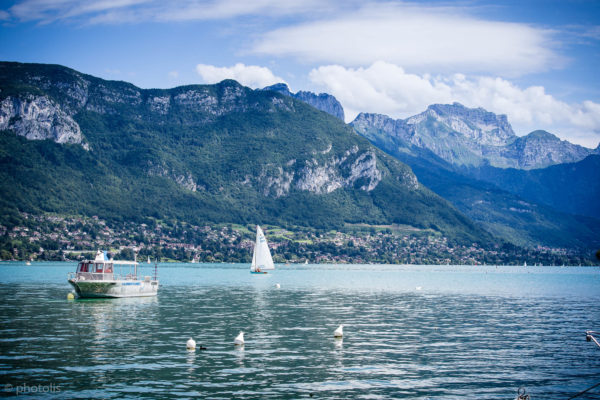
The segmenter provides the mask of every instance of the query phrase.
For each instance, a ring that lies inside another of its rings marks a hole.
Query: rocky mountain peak
[[[517,138],[511,126],[508,122],[506,115],[498,115],[481,108],[469,108],[455,101],[453,104],[438,104],[430,105],[425,112],[407,120],[409,124],[415,124],[422,123],[427,117],[432,118],[441,124],[441,129],[446,128],[461,134],[466,138],[480,145],[499,146],[509,144]]]
[[[344,112],[343,108],[339,102],[334,96],[324,93],[317,94],[306,91],[300,91],[294,94],[290,90],[286,83],[278,83],[273,85],[265,87],[261,90],[268,90],[277,92],[281,94],[295,98],[304,102],[318,109],[336,117],[344,122]]]
[[[506,149],[515,155],[518,163],[517,167],[525,169],[540,168],[556,164],[579,161],[588,156],[592,151],[586,148],[561,139],[549,132],[542,130],[537,130],[519,138]]]
[[[287,96],[292,96],[292,94],[289,89],[288,85],[285,83],[276,83],[276,84],[268,86],[262,89],[263,90],[268,90],[277,92]]]
[[[543,140],[548,141],[560,141],[560,139],[556,136],[551,133],[548,132],[543,130],[537,130],[532,132],[531,132],[527,135],[524,137],[531,139]]]
[[[541,130],[535,131],[523,137],[516,136],[505,115],[497,115],[482,108],[469,108],[459,103],[451,104],[433,104],[421,113],[403,120],[395,120],[385,116],[374,114],[360,114],[351,124],[357,132],[373,142],[381,143],[390,140],[397,146],[409,148],[413,146],[429,150],[447,162],[459,166],[479,166],[485,164],[502,168],[518,168],[525,169],[542,168],[550,165],[578,161],[594,153],[600,153],[600,145],[595,151],[562,140],[551,133]]]
[[[367,132],[374,129],[384,133],[391,137],[399,137],[409,142],[411,134],[409,128],[404,120],[395,120],[383,114],[369,113],[360,113],[351,124],[353,127],[366,137],[370,138]]]

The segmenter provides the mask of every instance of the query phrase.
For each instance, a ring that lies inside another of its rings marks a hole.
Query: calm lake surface
[[[566,399],[600,381],[600,348],[585,340],[585,330],[600,330],[600,268],[342,265],[280,266],[268,275],[251,275],[246,264],[161,264],[159,268],[160,290],[157,298],[68,301],[67,273],[75,270],[76,263],[0,263],[0,394],[63,398],[159,398],[262,399],[269,398],[364,399],[395,398],[421,399],[514,399],[520,386],[534,399]],[[188,352],[184,345],[190,336],[208,350]],[[233,339],[241,329],[247,342],[243,348],[234,348]],[[333,339],[333,330],[344,323],[344,340]],[[600,398],[600,387],[577,399]],[[149,265],[141,275],[152,275]]]

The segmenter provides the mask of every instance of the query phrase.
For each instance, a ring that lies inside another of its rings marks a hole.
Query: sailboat
[[[267,241],[261,228],[257,224],[257,230],[256,241],[254,249],[252,263],[250,269],[250,273],[267,273],[266,270],[275,270],[274,265]]]

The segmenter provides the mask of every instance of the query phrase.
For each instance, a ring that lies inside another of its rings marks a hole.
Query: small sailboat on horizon
[[[271,254],[268,245],[267,241],[261,228],[257,224],[257,230],[256,241],[253,253],[252,263],[250,268],[250,272],[258,274],[259,273],[266,274],[268,270],[273,270],[275,269]]]

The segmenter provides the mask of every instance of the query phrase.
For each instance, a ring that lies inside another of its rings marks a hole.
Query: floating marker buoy
[[[279,283],[278,283],[274,286],[278,289],[281,287]]]
[[[189,350],[195,350],[196,346],[196,342],[191,338],[187,341],[186,346],[186,348]]]
[[[240,332],[236,338],[234,340],[234,345],[244,345],[244,332],[240,331]]]
[[[68,293],[67,298],[69,300],[74,300],[75,298],[75,297],[73,293]]]
[[[343,325],[340,325],[334,332],[334,336],[335,338],[339,338],[343,337]]]
[[[422,287],[421,286],[417,286],[416,289],[417,291],[421,291],[422,289]]]

